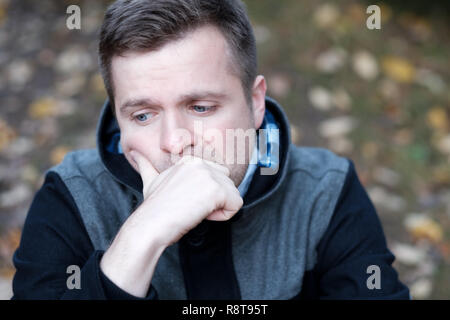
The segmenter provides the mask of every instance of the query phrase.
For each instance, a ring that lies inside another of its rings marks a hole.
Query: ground
[[[395,0],[378,2],[344,0],[340,1],[248,0],[247,4],[258,44],[260,73],[266,76],[270,94],[283,105],[290,119],[295,144],[326,147],[354,161],[359,176],[377,209],[390,247],[396,256],[395,265],[402,281],[410,287],[413,297],[417,299],[450,299],[450,120],[450,59],[449,6],[442,1],[427,1],[425,8],[417,1],[408,2],[407,6]],[[95,146],[95,128],[99,112],[106,96],[97,63],[97,35],[107,1],[52,1],[0,0],[0,298],[6,299],[11,296],[11,280],[14,273],[11,258],[20,241],[21,229],[34,193],[41,186],[45,170],[60,161],[67,151]],[[69,30],[66,26],[66,7],[75,3],[81,7],[81,30]],[[366,9],[371,4],[378,4],[381,10],[381,29],[368,30]]]

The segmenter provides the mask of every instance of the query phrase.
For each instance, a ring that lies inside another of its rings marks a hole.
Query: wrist
[[[151,232],[146,232],[143,228],[143,224],[138,225],[135,221],[130,221],[131,216],[119,231],[114,240],[104,254],[100,262],[100,268],[106,277],[117,286],[128,293],[140,297],[144,297],[148,290],[155,267],[161,255],[166,247],[158,238],[153,236]]]

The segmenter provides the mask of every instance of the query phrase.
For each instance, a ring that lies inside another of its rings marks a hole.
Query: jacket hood
[[[117,138],[120,131],[116,118],[112,112],[109,100],[106,100],[103,106],[97,126],[97,147],[102,162],[105,168],[112,176],[117,181],[124,185],[141,198],[142,196],[142,181],[140,175],[129,163],[123,154],[113,152],[111,146],[117,142]],[[289,124],[286,116],[280,105],[272,98],[266,96],[266,109],[270,110],[279,128],[279,164],[278,171],[272,175],[261,175],[261,170],[256,170],[248,189],[244,197],[244,203],[243,210],[252,207],[272,195],[279,187],[282,183],[286,175],[289,149],[290,145],[290,133]]]

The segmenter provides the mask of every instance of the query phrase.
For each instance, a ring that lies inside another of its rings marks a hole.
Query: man
[[[13,258],[17,271],[13,283],[14,299],[188,299],[409,298],[408,289],[401,283],[391,265],[394,259],[387,247],[381,226],[373,206],[359,181],[351,162],[324,149],[295,147],[290,140],[288,122],[280,106],[266,95],[265,78],[257,73],[255,41],[243,4],[237,0],[120,0],[108,7],[101,32],[99,50],[102,73],[109,98],[104,107],[98,126],[98,150],[81,150],[69,154],[62,163],[48,171],[44,184],[35,197],[24,226],[21,243]],[[242,134],[227,139],[229,131],[244,134],[245,144],[233,144]],[[69,266],[80,268],[79,283],[67,271]],[[252,137],[257,128],[264,134]]]

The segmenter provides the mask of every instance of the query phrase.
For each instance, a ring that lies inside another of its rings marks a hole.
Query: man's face
[[[138,172],[137,166],[128,153],[132,150],[136,150],[146,157],[153,165],[157,171],[161,172],[173,165],[178,157],[184,155],[194,155],[226,165],[230,170],[232,179],[236,186],[241,182],[247,168],[250,154],[253,149],[254,139],[247,139],[246,150],[232,150],[245,155],[245,162],[239,161],[233,155],[234,161],[225,161],[225,152],[229,158],[230,149],[226,150],[226,146],[234,142],[227,138],[226,129],[256,129],[260,127],[264,114],[265,80],[261,75],[256,78],[252,93],[252,106],[248,105],[239,77],[230,70],[231,60],[226,40],[215,27],[205,26],[192,32],[182,39],[167,44],[158,50],[146,52],[130,52],[122,56],[115,56],[112,60],[112,73],[115,95],[115,112],[121,132],[121,145],[126,158]]]

